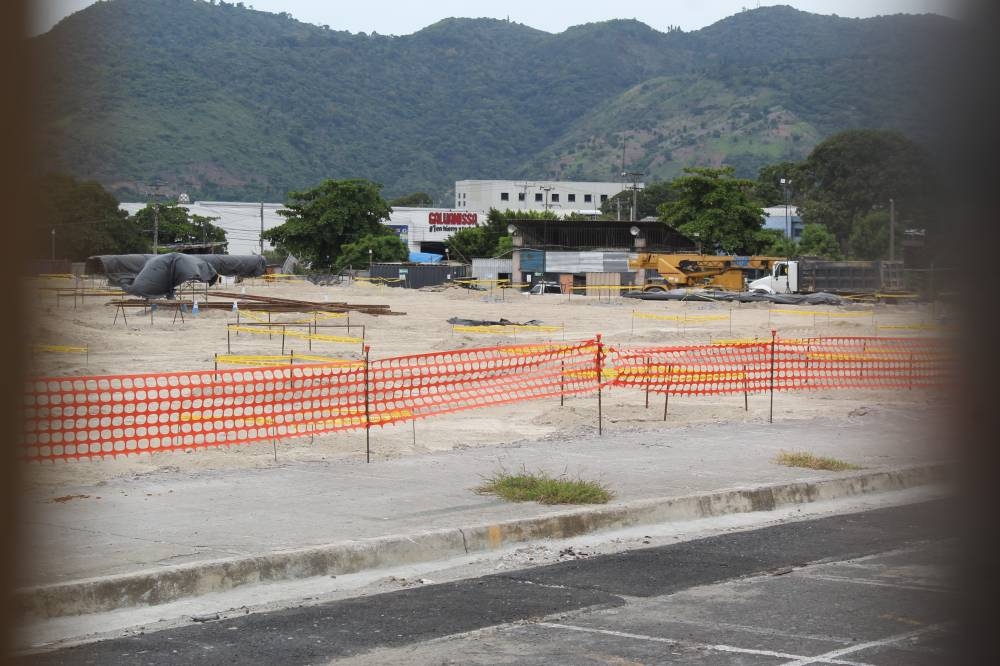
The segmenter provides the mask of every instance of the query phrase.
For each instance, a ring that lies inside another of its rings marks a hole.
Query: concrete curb
[[[367,570],[436,560],[492,550],[522,542],[548,538],[566,538],[600,530],[696,519],[728,514],[772,510],[778,507],[873,493],[894,491],[944,481],[948,478],[948,465],[940,464],[866,473],[823,480],[731,489],[698,495],[640,500],[616,505],[569,510],[558,514],[473,526],[344,542],[245,557],[212,560],[124,574],[21,589],[15,593],[17,606],[29,616],[47,618],[103,612],[129,607],[157,605],[187,597],[228,590],[241,586],[326,575],[341,575]]]

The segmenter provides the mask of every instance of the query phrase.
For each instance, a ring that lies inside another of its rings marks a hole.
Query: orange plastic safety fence
[[[541,343],[452,351],[343,364],[287,365],[265,368],[112,376],[44,378],[29,381],[23,401],[24,428],[19,455],[30,460],[80,459],[227,445],[364,428],[476,408],[594,391],[598,385],[628,387],[678,395],[700,395],[749,392],[859,388],[914,388],[940,385],[950,380],[950,362],[942,341],[902,338],[824,338],[676,347],[609,349],[596,340],[577,343],[547,344]]]
[[[26,386],[23,408],[24,420],[20,457],[32,460],[79,459],[227,445],[355,429],[472,408],[595,390],[596,342],[571,345],[529,345],[445,352],[344,365],[309,365],[178,373],[36,379]]]
[[[779,340],[705,346],[641,348],[614,351],[611,361],[618,371],[611,384],[677,395],[704,395],[734,393],[757,393],[773,389],[777,391],[858,388],[915,388],[937,386],[949,381],[951,363],[942,342],[928,339],[888,338],[853,338],[841,337],[786,341]]]

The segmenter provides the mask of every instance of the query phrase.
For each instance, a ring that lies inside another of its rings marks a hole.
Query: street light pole
[[[781,178],[780,182],[782,186],[784,200],[786,212],[786,234],[789,239],[793,237],[790,219],[788,189],[792,181],[789,179]]]

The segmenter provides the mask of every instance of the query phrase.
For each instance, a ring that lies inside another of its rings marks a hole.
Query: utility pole
[[[547,212],[549,209],[549,191],[554,188],[551,186],[541,186],[540,188],[545,192],[544,209]]]
[[[264,241],[263,237],[264,229],[264,213],[263,202],[260,202],[260,237],[259,241],[260,245],[260,255],[263,256],[264,250]]]
[[[159,210],[159,204],[154,202],[153,207],[154,220],[153,241],[153,253],[154,255],[158,254],[158,232]]]
[[[894,249],[895,243],[895,216],[894,199],[890,198],[890,232],[889,237],[890,261],[895,261],[895,253]]]
[[[637,203],[638,181],[644,174],[641,172],[626,172],[622,171],[622,177],[630,177],[632,180],[633,199],[632,210],[630,217],[630,221],[636,221],[637,217]]]

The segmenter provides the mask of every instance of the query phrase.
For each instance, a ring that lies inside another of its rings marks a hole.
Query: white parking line
[[[824,574],[817,574],[805,572],[797,572],[795,577],[841,583],[847,583],[899,589],[946,593],[950,591],[946,588],[938,586],[912,584],[907,584],[865,579],[853,578],[845,576],[841,576]]]
[[[538,626],[582,632],[599,634],[645,641],[665,643],[682,647],[711,650],[721,652],[747,654],[797,660],[805,660],[802,664],[813,663],[814,659],[806,656],[767,650],[761,650],[717,644],[707,644],[694,641],[673,639],[610,630],[544,622],[538,622]],[[844,666],[873,666],[865,663],[828,658],[822,660],[822,663]],[[798,663],[796,660],[789,663]]]
[[[839,663],[832,660],[836,657],[871,648],[889,645],[927,633],[941,629],[949,625],[951,623],[942,623],[925,627],[919,629],[883,639],[867,642],[821,654],[814,657],[803,657],[793,661],[783,663],[781,666],[804,666],[817,663]]]

